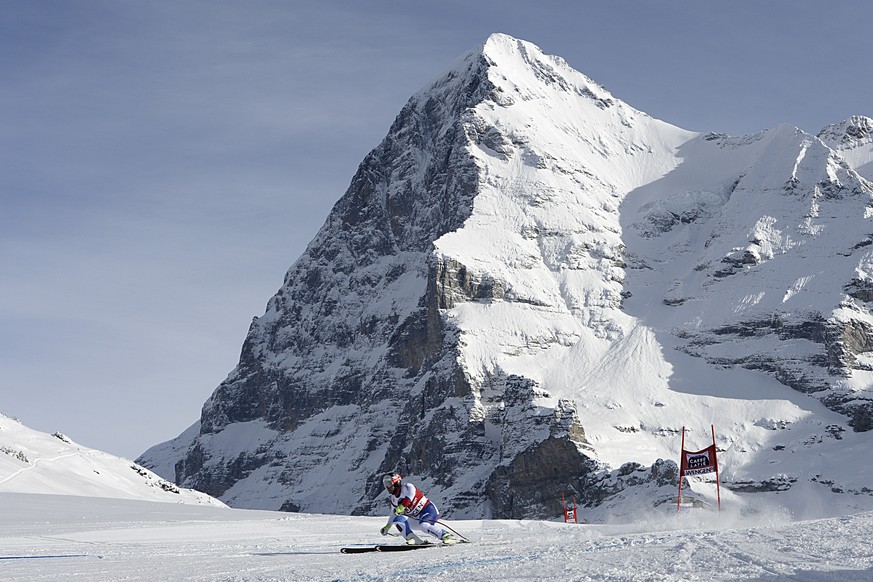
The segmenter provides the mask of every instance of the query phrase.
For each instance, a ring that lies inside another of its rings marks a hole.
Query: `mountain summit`
[[[529,43],[497,33],[408,101],[380,145],[364,158],[349,187],[245,338],[239,363],[204,405],[199,423],[175,440],[147,451],[138,461],[182,485],[211,493],[232,506],[363,514],[375,512],[381,473],[396,469],[415,478],[454,517],[527,517],[555,515],[564,490],[588,505],[614,503],[628,487],[647,487],[654,504],[675,493],[676,466],[681,428],[703,449],[715,424],[725,485],[740,491],[784,489],[799,481],[823,481],[844,492],[870,489],[849,467],[821,465],[833,451],[867,450],[870,442],[873,361],[871,184],[858,171],[872,160],[862,118],[853,118],[814,137],[788,125],[741,138],[685,131],[637,111],[567,64]]]

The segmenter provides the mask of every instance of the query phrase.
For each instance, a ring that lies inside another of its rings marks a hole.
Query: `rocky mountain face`
[[[174,441],[153,447],[137,461],[170,479],[218,497],[231,506],[362,514],[380,512],[381,473],[398,469],[426,490],[452,516],[514,518],[556,515],[563,491],[592,506],[637,486],[662,498],[674,493],[681,426],[704,447],[712,424],[717,426],[725,484],[743,492],[820,478],[825,468],[808,473],[808,463],[834,447],[867,447],[873,422],[873,235],[871,119],[856,117],[822,131],[816,138],[788,125],[741,138],[684,131],[635,110],[562,61],[523,41],[496,34],[407,102],[381,144],[366,157],[319,232],[248,332],[238,365],[204,405],[199,423]],[[865,484],[837,466],[827,482],[842,491],[861,491]]]

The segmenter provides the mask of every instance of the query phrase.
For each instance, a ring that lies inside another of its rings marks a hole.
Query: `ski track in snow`
[[[754,518],[737,518],[728,511],[678,515],[668,510],[637,523],[592,525],[530,520],[450,520],[451,526],[469,537],[474,543],[420,550],[411,554],[340,554],[340,546],[383,543],[387,540],[378,534],[383,518],[280,513],[101,498],[1,493],[0,502],[0,579],[7,581],[74,580],[290,580],[371,581],[394,580],[568,580],[617,581],[687,580],[824,581],[873,579],[873,553],[868,542],[873,532],[873,513],[791,523],[762,514]]]
[[[68,453],[49,458],[43,458],[35,459],[31,465],[22,468],[2,479],[0,479],[0,485],[3,485],[15,479],[25,472],[36,469],[40,464],[49,463],[62,459],[78,456],[82,453]]]

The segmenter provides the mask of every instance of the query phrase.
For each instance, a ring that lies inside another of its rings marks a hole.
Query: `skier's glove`
[[[403,505],[399,504],[398,504],[395,509],[395,514],[398,515],[403,515],[405,511],[405,507]]]
[[[390,524],[382,527],[380,530],[381,535],[386,536],[388,533],[390,526]]]

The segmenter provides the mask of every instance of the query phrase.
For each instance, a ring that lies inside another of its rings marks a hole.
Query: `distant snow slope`
[[[51,435],[30,429],[14,419],[0,413],[0,493],[29,493],[130,499],[216,506],[224,507],[223,503],[203,493],[178,487],[131,461],[79,445],[61,433]]]

